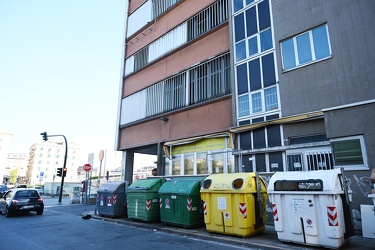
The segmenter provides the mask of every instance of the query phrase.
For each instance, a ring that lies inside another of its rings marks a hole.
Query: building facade
[[[375,164],[375,130],[373,125],[375,121],[375,72],[373,71],[375,59],[374,47],[375,35],[374,21],[375,1],[347,1],[301,0],[297,1],[279,0],[263,1],[233,0],[232,30],[235,85],[234,98],[236,102],[237,121],[235,127],[229,130],[235,134],[235,152],[240,171],[257,171],[266,176],[276,171],[310,171],[343,168],[353,191],[353,213],[356,224],[359,224],[359,204],[372,204],[367,197],[372,187],[370,176]]]
[[[123,59],[117,138],[117,149],[123,152],[123,178],[131,183],[133,174],[133,156],[135,152],[157,155],[158,175],[191,175],[240,172],[259,172],[266,180],[276,171],[311,171],[343,168],[353,191],[353,215],[358,227],[359,204],[372,204],[367,197],[372,188],[370,176],[375,164],[374,146],[375,142],[375,73],[374,69],[375,19],[375,1],[275,0],[231,0],[181,1],[129,0]],[[273,212],[269,206],[266,211]]]
[[[26,183],[33,185],[42,185],[47,182],[52,182],[60,183],[62,178],[57,176],[57,168],[64,168],[65,148],[65,143],[49,140],[41,143],[34,143],[30,148],[28,166],[27,164]],[[65,182],[75,182],[80,183],[81,180],[78,175],[78,168],[84,162],[82,159],[81,149],[78,144],[68,143],[68,150],[66,164],[67,171],[65,179]]]
[[[128,2],[128,13],[125,37],[123,77],[121,85],[117,140],[118,140],[118,150],[124,151],[124,178],[131,183],[133,174],[134,153],[143,153],[157,155],[158,175],[188,175],[230,172],[234,171],[228,129],[233,126],[232,111],[232,78],[230,62],[229,25],[229,0],[183,1],[174,0],[169,1],[137,0]]]
[[[15,184],[15,183],[11,183],[10,173],[13,169],[17,171],[17,176],[16,183],[20,183],[24,183],[27,170],[28,159],[28,155],[21,153],[8,153],[7,163],[5,167],[5,172],[3,180],[3,183],[8,185],[11,184]]]

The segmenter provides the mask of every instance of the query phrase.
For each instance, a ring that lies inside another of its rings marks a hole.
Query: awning
[[[298,115],[294,116],[284,117],[278,119],[247,125],[230,129],[229,131],[232,133],[237,133],[245,131],[252,130],[269,125],[279,124],[283,124],[297,122],[309,120],[318,119],[325,117],[322,111],[315,111],[317,112],[312,112]]]
[[[170,154],[169,151],[171,146],[177,146],[181,145],[188,144],[204,139],[215,138],[224,137],[228,137],[230,138],[230,142],[228,143],[228,147],[232,148],[232,138],[231,133],[225,132],[223,133],[219,133],[206,135],[177,140],[166,142],[164,143],[163,147],[164,153],[166,158],[170,158]]]

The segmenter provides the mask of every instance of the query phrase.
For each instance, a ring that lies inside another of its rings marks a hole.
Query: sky
[[[79,144],[83,151],[99,153],[100,149],[114,150],[117,115],[123,41],[125,12],[125,0],[0,0],[0,130],[7,131],[13,134],[10,147],[10,153],[29,153],[29,148],[35,143],[43,141],[40,133],[46,131],[48,135],[64,135],[68,142]]]

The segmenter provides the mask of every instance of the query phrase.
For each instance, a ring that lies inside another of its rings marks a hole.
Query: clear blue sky
[[[84,151],[96,153],[97,149],[114,149],[115,134],[124,26],[126,0],[0,0],[0,129],[13,133],[10,152],[28,153],[31,144],[42,141],[40,133],[45,131],[49,134],[64,134],[68,141],[80,144]]]

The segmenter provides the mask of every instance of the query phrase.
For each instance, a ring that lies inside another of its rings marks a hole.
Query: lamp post
[[[47,132],[44,132],[40,134],[43,136],[43,140],[46,141],[48,140],[48,137],[52,137],[61,136],[64,138],[65,144],[65,152],[64,161],[61,178],[61,183],[59,195],[58,205],[61,205],[62,203],[62,198],[64,182],[65,175],[67,171],[66,166],[67,156],[68,150],[68,146],[66,138],[64,135],[47,135]]]

